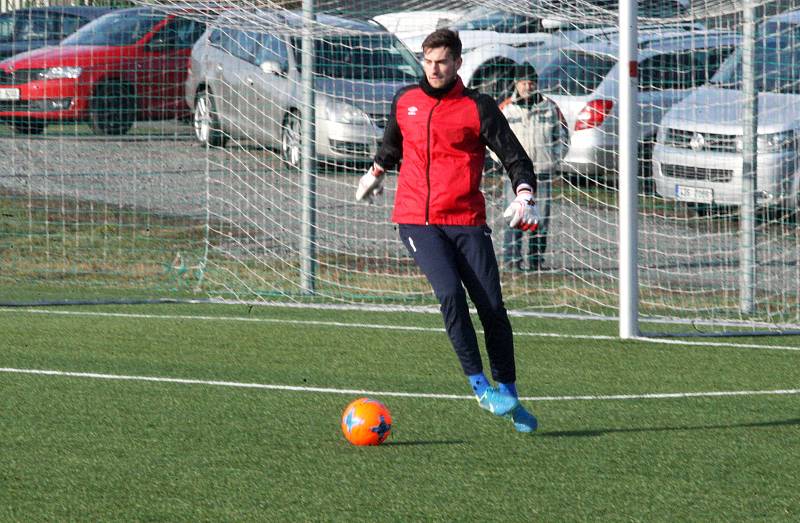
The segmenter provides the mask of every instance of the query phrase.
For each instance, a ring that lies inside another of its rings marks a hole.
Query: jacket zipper
[[[425,213],[425,225],[429,225],[429,213],[431,189],[430,173],[431,155],[431,123],[433,112],[437,106],[441,103],[441,99],[438,99],[436,103],[430,110],[427,123],[427,145],[426,149],[427,157],[426,171],[427,193]]]

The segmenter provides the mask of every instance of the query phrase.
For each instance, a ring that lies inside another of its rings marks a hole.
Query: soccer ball
[[[385,441],[391,431],[392,423],[392,417],[386,406],[375,400],[365,397],[354,400],[346,407],[342,415],[341,424],[342,431],[345,437],[351,444],[359,446],[378,445]]]

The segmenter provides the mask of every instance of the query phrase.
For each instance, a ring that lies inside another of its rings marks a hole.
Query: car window
[[[23,11],[16,13],[5,13],[0,20],[0,41],[8,42],[13,41],[59,39],[73,32],[81,25],[81,18],[58,12],[36,12],[32,13]]]
[[[44,14],[36,14],[25,16],[17,16],[15,20],[14,29],[14,40],[40,40],[47,39],[49,34],[58,34],[57,20],[53,17],[48,19]]]
[[[539,86],[542,91],[553,94],[563,94],[577,96],[589,94],[597,88],[617,62],[616,58],[606,55],[590,53],[579,50],[567,50],[561,52],[556,60],[544,68],[539,76]]]
[[[239,30],[225,28],[227,29],[220,29],[218,34],[220,38],[219,43],[219,47],[226,52],[235,56],[238,50],[238,45],[237,41]]]
[[[153,46],[175,49],[182,49],[191,48],[195,42],[205,30],[205,24],[194,20],[181,18],[174,18],[157,32],[150,41],[150,45]]]
[[[216,47],[220,47],[222,42],[223,36],[223,31],[219,28],[214,28],[210,33],[208,39],[209,44]]]
[[[258,34],[258,43],[256,53],[256,64],[259,65],[267,61],[271,61],[278,62],[284,71],[288,66],[288,49],[285,41],[276,36],[268,34]]]
[[[60,19],[59,30],[61,39],[62,38],[75,32],[80,27],[88,22],[88,19],[82,18],[82,17],[65,14]]]
[[[793,46],[797,46],[800,35],[800,25],[791,22],[781,21],[768,21],[759,26],[758,33],[759,40],[770,40],[774,46],[784,48]]]
[[[706,49],[699,50],[693,54],[693,73],[692,78],[694,87],[707,83],[719,69],[721,65],[735,50],[735,46],[730,45]]]
[[[673,89],[688,89],[692,84],[691,78],[692,72],[692,55],[687,52],[678,53],[659,54],[642,61],[639,67],[639,90],[644,91],[657,91]]]
[[[800,94],[800,46],[800,26],[795,26],[794,32],[786,32],[776,33],[756,39],[755,44],[755,65],[754,63],[756,89],[760,92],[771,92],[793,94]],[[743,77],[743,51],[741,47],[735,50],[723,64],[710,82],[724,88],[741,90]]]
[[[359,35],[335,37],[315,41],[316,60],[315,65],[315,73],[325,77],[372,81],[393,81],[412,82],[418,80],[422,74],[421,65],[413,54],[395,37],[389,34],[379,34],[377,35]],[[292,38],[292,45],[295,61],[299,66],[301,62],[301,47],[299,38]]]
[[[255,64],[257,61],[256,55],[258,44],[258,35],[254,32],[235,29],[222,31],[221,36],[221,48],[233,56],[247,62]]]
[[[85,45],[108,46],[118,46],[133,45],[150,32],[155,25],[163,19],[163,15],[156,12],[148,11],[132,13],[121,11],[103,16],[87,24],[61,42],[61,45]]]
[[[239,58],[258,66],[258,60],[257,56],[260,45],[260,38],[259,34],[251,31],[241,31],[238,35]]]
[[[686,3],[676,0],[639,0],[637,3],[639,17],[664,18],[686,17],[688,13]],[[618,0],[581,0],[592,5],[616,12],[619,8],[619,4]]]
[[[10,13],[2,13],[0,16],[0,42],[7,42],[12,41],[13,37],[14,21],[14,16]]]

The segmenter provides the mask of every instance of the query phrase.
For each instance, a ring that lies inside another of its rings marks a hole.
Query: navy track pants
[[[465,374],[470,375],[482,372],[483,368],[476,333],[470,317],[465,290],[474,304],[485,333],[485,341],[492,376],[497,382],[510,383],[516,382],[514,349],[512,330],[502,298],[498,266],[491,238],[491,229],[487,226],[449,226],[400,224],[399,231],[401,238],[418,266],[428,279],[440,304],[446,330]]]

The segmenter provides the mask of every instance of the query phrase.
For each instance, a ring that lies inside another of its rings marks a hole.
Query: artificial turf
[[[201,305],[0,309],[0,521],[130,520],[147,521],[313,520],[652,521],[786,521],[800,518],[796,479],[800,464],[800,397],[800,364],[800,341],[794,338],[716,340],[729,346],[667,345],[613,339],[614,323],[514,318],[520,391],[540,419],[540,430],[533,436],[515,433],[509,420],[492,417],[467,398],[468,388],[436,315]],[[351,447],[340,434],[339,418],[345,405],[359,394],[352,390],[367,390],[391,409],[395,425],[385,445],[367,448]],[[29,374],[29,369],[93,374],[80,376]],[[771,350],[735,346],[747,343],[784,348]],[[147,381],[142,377],[193,380],[189,382]],[[708,392],[734,392],[738,395],[708,396]],[[674,393],[702,393],[697,396],[667,396]]]

